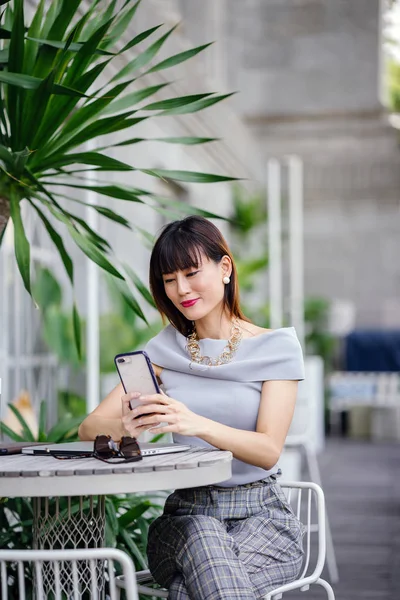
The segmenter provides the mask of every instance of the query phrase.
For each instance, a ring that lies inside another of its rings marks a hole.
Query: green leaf
[[[141,203],[143,203],[143,199],[139,198],[138,194],[142,193],[141,190],[136,190],[135,188],[129,189],[128,187],[124,187],[117,185],[107,185],[103,186],[95,185],[81,185],[69,184],[68,187],[79,189],[92,191],[102,195],[108,196],[119,199]],[[54,186],[55,185],[63,186],[66,184],[50,181],[44,183]]]
[[[78,428],[84,418],[81,415],[80,417],[76,417],[65,420],[59,422],[51,428],[47,435],[48,441],[56,443],[63,440],[63,441],[69,438],[77,437]]]
[[[0,432],[1,432],[14,441],[20,442],[21,441],[25,441],[22,436],[16,433],[11,429],[4,423],[0,421]]]
[[[0,74],[0,81],[9,85],[18,87],[29,90],[36,90],[42,82],[43,80],[39,78],[14,72],[2,72]],[[53,84],[52,93],[56,94],[80,97],[86,97],[85,95],[77,90],[58,84]]]
[[[213,138],[193,137],[186,136],[182,137],[175,137],[155,138],[151,138],[143,141],[154,141],[170,143],[175,144],[192,145],[203,144],[221,140],[218,138]]]
[[[82,153],[59,155],[51,156],[47,162],[45,160],[42,164],[42,171],[45,171],[50,168],[57,169],[68,165],[79,164],[93,165],[98,166],[103,170],[112,171],[130,171],[135,170],[134,167],[108,156],[95,152],[82,152]]]
[[[127,287],[126,281],[120,282],[122,281],[118,280],[114,282],[118,289],[121,296],[128,307],[147,324],[149,324],[138,302],[133,296],[130,291],[128,285]]]
[[[6,64],[6,66],[9,62],[9,49],[7,48],[3,48],[5,49],[0,50],[0,63],[2,64]]]
[[[180,107],[189,105],[210,96],[213,93],[206,93],[202,94],[190,95],[168,99],[153,103],[152,103],[141,108],[144,110],[167,110]]]
[[[9,48],[9,58],[8,71],[19,73],[22,69],[24,58],[24,4],[23,0],[14,0],[14,6],[13,23]],[[23,107],[21,106],[22,96],[19,89],[9,88],[7,91],[7,106],[12,138],[15,148],[19,150],[19,140],[21,132],[21,124]]]
[[[211,45],[214,42],[212,42],[194,48],[177,54],[170,57],[160,62],[148,70],[145,74],[154,72],[173,67],[193,57]]]
[[[121,275],[118,271],[108,260],[105,256],[104,252],[100,250],[94,244],[90,239],[81,233],[77,231],[74,227],[70,226],[69,231],[72,237],[81,250],[88,256],[88,258],[100,266],[104,270],[108,272],[112,275],[122,280],[125,278]]]
[[[170,85],[167,81],[166,83],[155,85],[135,91],[119,99],[114,101],[110,101],[109,105],[102,112],[103,114],[114,113],[124,110],[132,108],[136,104],[141,101],[154,94],[166,86]],[[110,96],[112,93],[110,91]]]
[[[137,169],[149,175],[165,180],[172,180],[195,183],[213,183],[220,182],[237,180],[237,178],[233,177],[188,171],[169,170],[157,169]]]
[[[26,39],[36,43],[50,46],[54,48],[61,49],[67,49],[72,52],[77,52],[82,49],[83,43],[81,42],[77,42],[71,43],[67,47],[64,41],[51,40],[32,37],[27,36]],[[114,54],[110,52],[97,48],[92,52],[100,55],[113,56]]]
[[[10,214],[14,227],[14,245],[16,258],[18,266],[20,272],[26,289],[31,296],[30,267],[30,246],[25,233],[20,210],[20,201],[15,192],[12,192],[10,196]]]
[[[162,26],[161,24],[156,26],[155,26],[141,33],[136,36],[129,42],[125,45],[119,53],[120,54],[124,53],[125,52],[146,39],[153,33]]]
[[[29,37],[35,37],[40,35],[40,30],[45,8],[45,4],[46,0],[40,0],[30,26],[27,33],[23,70],[24,73],[32,73],[34,68],[35,63],[39,48],[38,45],[30,41],[29,42]]]
[[[200,215],[206,218],[213,219],[222,219],[229,221],[229,219],[223,217],[217,214],[185,203],[179,200],[175,200],[171,198],[165,198],[154,195],[152,199],[156,201],[160,206],[165,207],[170,207],[177,210],[179,213],[188,214],[195,214]]]
[[[149,63],[154,57],[158,52],[165,42],[175,29],[176,29],[177,25],[175,25],[165,34],[129,63],[116,75],[115,75],[111,81],[119,79],[128,75],[134,71],[139,69]]]
[[[137,545],[127,531],[122,531],[121,536],[131,554],[136,558],[143,569],[147,569],[148,567],[146,559],[144,555],[140,551]]]
[[[35,441],[35,437],[33,433],[29,427],[26,421],[22,415],[16,407],[12,404],[8,404],[9,409],[10,409],[19,422],[22,428],[22,433],[25,440],[30,441]]]
[[[39,415],[38,426],[38,441],[45,441],[45,439],[40,439],[46,437],[47,412],[47,408],[45,400],[40,403]]]
[[[144,514],[148,510],[151,505],[151,501],[145,500],[134,506],[129,510],[122,514],[118,519],[118,525],[120,530],[126,530],[130,526],[134,525],[137,518]]]
[[[129,222],[126,218],[122,216],[117,214],[113,211],[107,207],[97,206],[99,205],[93,205],[93,208],[100,214],[105,217],[126,227],[129,229],[133,229],[132,228]]]
[[[5,147],[1,145],[0,146],[0,160],[2,160],[7,167],[8,167],[12,166],[13,162],[14,162],[12,153]]]
[[[153,437],[150,441],[150,443],[155,443],[163,439],[166,434],[164,433],[160,433]]]
[[[33,201],[31,198],[29,201],[36,211],[43,223],[50,237],[57,249],[63,263],[68,276],[73,285],[73,264],[71,259],[68,253],[65,248],[63,240],[61,237],[41,210]]]
[[[83,359],[82,358],[82,349],[81,330],[81,326],[79,314],[76,305],[74,301],[72,314],[73,324],[74,338],[77,351],[79,360]]]
[[[134,79],[117,85],[109,91],[99,98],[83,106],[78,107],[74,114],[72,114],[68,120],[63,126],[63,136],[67,133],[80,128],[84,125],[89,123],[97,114],[106,112],[105,110],[110,103],[126,89]]]
[[[177,144],[190,145],[202,144],[216,141],[220,141],[219,138],[185,137],[177,137],[155,138],[133,138],[117,143],[112,144],[113,147],[131,145],[138,143],[147,142],[161,142]],[[104,150],[112,146],[104,146],[106,147],[99,148],[98,150]]]
[[[121,10],[119,16],[110,32],[108,40],[107,39],[105,43],[106,47],[113,45],[121,39],[125,31],[131,22],[134,16],[139,5],[141,0],[139,0],[133,7],[127,10]],[[132,47],[134,44],[132,46],[128,46],[128,48]],[[126,2],[127,4],[131,2]],[[123,49],[121,52],[125,51]]]
[[[48,157],[60,143],[59,138],[60,136],[63,142],[69,139],[65,132],[63,125],[70,114],[76,107],[81,97],[73,96],[69,98],[64,98],[59,95],[57,97],[53,97],[50,104],[45,118],[42,122],[38,132],[32,142],[32,147],[39,148],[35,155],[36,162],[40,164],[42,157],[42,153],[45,152],[45,156]],[[104,61],[84,73],[79,79],[74,82],[74,86],[84,97],[85,93],[96,79],[102,72],[109,61]]]
[[[106,525],[108,525],[113,536],[114,541],[119,531],[118,522],[118,520],[114,506],[110,505],[110,503],[106,501],[105,505],[106,513]],[[114,544],[115,546],[115,541]]]
[[[52,149],[57,151],[58,153],[67,151],[99,136],[101,136],[116,132],[133,126],[147,119],[147,117],[133,118],[128,117],[137,111],[129,111],[129,112],[114,116],[101,119],[91,123],[75,134],[68,136],[61,135],[58,141],[55,141]]]
[[[194,102],[185,106],[178,107],[169,109],[162,112],[156,116],[171,116],[176,115],[193,113],[202,110],[222,101],[227,98],[233,95],[235,93],[230,93],[222,95],[215,96]]]
[[[62,0],[62,4],[58,13],[49,31],[48,38],[51,39],[62,39],[70,23],[72,22],[77,10],[81,4],[81,0]]]
[[[2,242],[5,236],[6,228],[7,230],[7,226],[8,225],[4,226],[2,231],[0,233],[0,247],[1,249]]]
[[[143,297],[151,306],[156,307],[152,296],[148,289],[137,275],[128,264],[124,264],[124,268],[126,272],[129,276],[135,286]]]

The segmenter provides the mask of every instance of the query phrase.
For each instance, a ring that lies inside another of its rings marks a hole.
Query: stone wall
[[[282,157],[291,152],[303,157],[305,168],[305,290],[307,295],[321,295],[333,299],[342,299],[355,305],[358,326],[400,326],[400,264],[397,258],[400,234],[400,157],[397,134],[389,125],[380,104],[380,31],[379,0],[207,0],[202,4],[204,11],[199,15],[199,3],[192,0],[181,0],[180,4],[191,35],[204,38],[209,27],[210,1],[223,2],[225,10],[217,41],[225,61],[229,88],[240,91],[234,98],[235,106],[257,139],[264,165],[271,156]],[[265,174],[260,171],[259,184],[264,186]]]

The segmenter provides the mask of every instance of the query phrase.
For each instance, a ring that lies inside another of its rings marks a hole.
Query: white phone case
[[[141,351],[117,355],[114,360],[123,386],[126,393],[135,392],[139,392],[143,395],[150,395],[160,392],[156,377],[149,358],[145,352]],[[135,408],[141,403],[137,400],[131,400],[130,405],[131,409]]]

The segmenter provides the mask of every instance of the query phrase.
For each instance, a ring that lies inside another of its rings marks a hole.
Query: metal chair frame
[[[47,600],[49,596],[55,600],[81,600],[83,596],[81,589],[80,573],[81,561],[86,562],[90,572],[89,592],[91,600],[103,600],[105,591],[98,589],[98,580],[99,568],[108,575],[108,583],[109,589],[108,596],[109,600],[118,600],[120,593],[116,583],[116,576],[114,570],[114,563],[118,563],[122,569],[125,585],[126,600],[138,600],[138,589],[136,581],[134,564],[129,556],[120,550],[112,548],[87,548],[89,549],[39,550],[32,549],[26,550],[0,550],[0,591],[1,600],[9,600],[8,579],[10,573],[6,565],[13,565],[16,569],[16,576],[18,580],[18,600],[26,600],[27,590],[24,568],[26,563],[33,565],[35,600]],[[72,574],[72,588],[67,597],[62,579],[62,574],[68,568],[68,574]],[[51,591],[46,587],[50,585]]]

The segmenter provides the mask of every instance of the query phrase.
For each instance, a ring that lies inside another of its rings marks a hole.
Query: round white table
[[[32,497],[34,510],[33,529],[34,548],[43,549],[78,547],[104,547],[105,519],[105,496],[124,493],[146,492],[194,487],[219,483],[231,477],[232,452],[194,447],[188,451],[145,457],[141,461],[123,464],[108,464],[93,458],[59,460],[51,456],[15,455],[0,457],[0,497]],[[80,574],[83,590],[89,585],[89,571],[83,567]],[[103,575],[99,572],[99,590]]]
[[[231,477],[232,453],[227,451],[194,447],[189,451],[144,457],[142,461],[123,464],[108,464],[93,458],[59,460],[50,456],[14,455],[0,457],[0,497],[44,497],[67,496],[86,496],[155,491],[193,487],[219,483]]]

